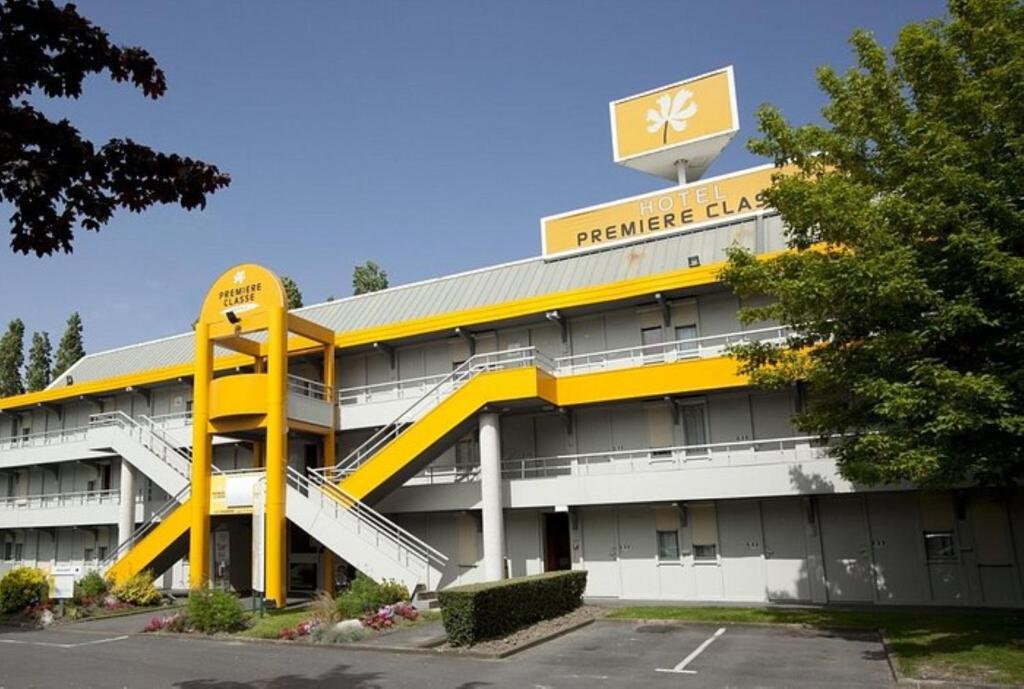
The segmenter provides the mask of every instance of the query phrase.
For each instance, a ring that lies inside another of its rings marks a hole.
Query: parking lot
[[[37,632],[7,631],[0,633],[0,685],[6,689],[65,687],[116,688],[248,689],[379,688],[422,687],[464,689],[489,687],[515,689],[571,689],[589,687],[811,688],[848,689],[892,685],[891,673],[879,640],[870,636],[772,627],[645,624],[603,621],[501,661],[445,655],[402,654],[280,644],[263,644],[134,634],[145,619],[124,621],[77,625],[54,631]]]

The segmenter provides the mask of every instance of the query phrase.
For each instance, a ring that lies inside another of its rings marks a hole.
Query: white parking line
[[[687,674],[696,674],[696,670],[689,670],[685,669],[687,665],[700,655],[705,649],[726,631],[725,627],[718,629],[714,634],[703,642],[692,652],[678,664],[672,668],[656,668],[655,671],[660,672]]]
[[[63,644],[54,642],[32,641],[17,639],[0,639],[0,643],[23,645],[32,645],[55,648],[67,649],[100,644],[123,640],[129,638],[127,635],[115,637],[94,640],[78,643]]]

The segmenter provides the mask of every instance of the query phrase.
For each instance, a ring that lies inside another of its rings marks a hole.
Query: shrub
[[[0,610],[7,613],[20,611],[46,601],[49,594],[49,586],[46,574],[41,570],[29,567],[20,566],[12,569],[0,580]]]
[[[201,588],[190,591],[188,606],[188,620],[190,625],[198,631],[209,634],[220,632],[232,632],[241,630],[248,626],[249,618],[236,595],[226,590],[217,588]]]
[[[160,593],[156,588],[153,582],[153,575],[148,571],[142,571],[113,586],[110,593],[120,601],[129,605],[138,606],[153,605],[159,603],[162,598]]]
[[[410,599],[408,589],[400,583],[390,580],[385,580],[379,584],[360,572],[353,581],[349,589],[336,598],[338,612],[346,619],[359,617],[369,612],[375,612],[383,606]]]
[[[168,616],[154,616],[142,631],[147,632],[166,631],[175,632],[180,632],[184,631],[185,625],[185,617],[180,613],[176,613]]]
[[[521,628],[545,619],[553,618],[572,611],[580,605],[586,582],[586,572],[582,570],[552,572],[500,581],[452,588],[440,591],[438,596],[441,607],[443,624],[450,644],[454,646],[471,645],[479,641],[505,636]]]
[[[76,603],[87,605],[94,604],[102,599],[109,589],[109,583],[99,572],[94,570],[89,572],[84,576],[75,584],[74,599]]]

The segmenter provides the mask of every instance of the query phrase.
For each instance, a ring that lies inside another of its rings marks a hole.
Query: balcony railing
[[[338,402],[341,406],[397,400],[420,397],[424,391],[438,384],[448,377],[448,373],[390,381],[374,384],[339,389]]]
[[[166,429],[188,427],[192,425],[192,411],[183,411],[179,412],[150,416],[149,418],[151,422]]]
[[[16,449],[39,447],[51,445],[85,440],[90,426],[81,426],[65,429],[59,429],[15,436],[0,439],[0,451]]]
[[[698,468],[785,464],[828,458],[828,446],[812,435],[792,437],[738,441],[733,442],[568,454],[544,457],[507,459],[502,461],[502,475],[505,480],[539,479],[566,476],[598,476],[686,470]],[[461,463],[453,466],[429,467],[410,479],[406,485],[428,485],[479,481],[480,463]]]
[[[555,359],[555,373],[560,376],[614,368],[631,367],[693,359],[723,356],[730,346],[751,341],[782,342],[791,331],[787,326],[771,327],[630,347],[559,357]]]
[[[0,498],[0,511],[8,510],[12,511],[62,508],[86,506],[116,505],[120,503],[120,495],[118,490],[94,490],[62,493],[9,496]],[[138,496],[135,502],[142,502],[142,497]]]
[[[331,387],[322,382],[291,374],[287,376],[287,386],[289,394],[294,394],[312,399],[327,401],[332,398]]]

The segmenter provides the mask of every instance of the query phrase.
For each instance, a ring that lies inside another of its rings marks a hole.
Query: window
[[[680,421],[683,433],[683,444],[689,448],[686,452],[686,459],[710,459],[707,443],[707,427],[704,403],[680,404]]]
[[[689,357],[697,356],[698,350],[697,343],[692,341],[698,337],[696,324],[688,324],[675,327],[674,332],[674,339],[677,341],[685,341],[677,345],[677,351],[680,356]]]
[[[84,561],[89,562],[93,561],[95,552],[93,548],[86,548],[84,551],[84,555],[83,557]]]
[[[659,530],[657,533],[658,559],[664,561],[678,561],[680,555],[679,546],[678,531],[674,530],[669,530],[663,531]]]
[[[108,546],[98,546],[98,560],[105,560],[107,556],[108,552]]]
[[[4,554],[3,559],[6,561],[11,561],[13,558],[14,544],[11,542],[6,542],[4,545]]]
[[[644,346],[661,344],[663,341],[663,332],[661,326],[641,328],[641,344]]]
[[[693,548],[694,560],[699,561],[717,561],[717,548],[716,544],[694,544]]]
[[[951,531],[925,531],[924,533],[927,561],[955,561],[957,557],[956,547],[953,532]]]

